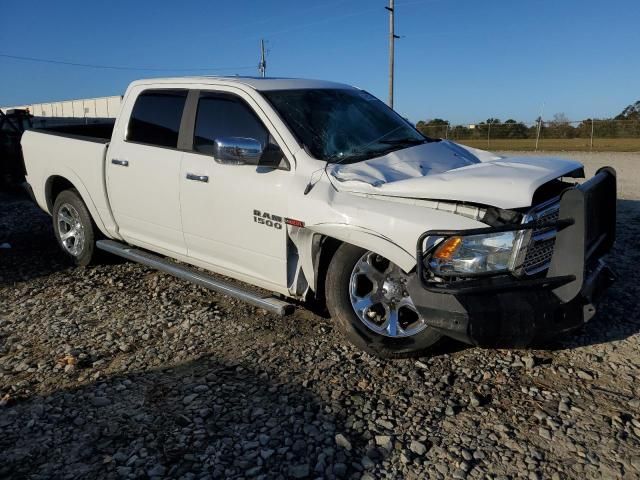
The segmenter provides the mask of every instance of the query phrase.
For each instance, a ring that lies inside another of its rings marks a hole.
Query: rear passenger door
[[[184,107],[188,91],[171,89],[142,90],[137,97],[130,113],[129,121],[123,138],[113,141],[108,151],[106,171],[108,193],[112,211],[122,237],[130,243],[165,253],[186,255],[186,246],[182,231],[179,194],[180,186],[179,178],[182,152],[178,150],[178,140]]]
[[[219,272],[275,290],[283,290],[287,284],[286,258],[287,254],[287,241],[285,219],[287,212],[287,190],[292,178],[289,164],[272,133],[266,126],[268,119],[260,112],[246,95],[203,91],[191,93],[188,109],[194,110],[193,123],[184,129],[193,131],[184,154],[180,179],[183,228],[189,256],[197,263],[210,265]],[[227,165],[215,157],[213,145],[216,139],[237,137],[259,141],[265,151],[257,164]]]

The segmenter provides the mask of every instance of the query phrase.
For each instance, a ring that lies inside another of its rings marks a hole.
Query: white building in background
[[[122,101],[122,96],[103,97],[32,104],[17,106],[0,107],[1,110],[5,112],[11,109],[29,109],[30,113],[37,117],[97,118],[114,118],[118,115]]]

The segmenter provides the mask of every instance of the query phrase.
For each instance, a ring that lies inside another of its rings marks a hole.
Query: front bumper
[[[430,252],[423,252],[424,240],[429,237],[446,237],[450,235],[466,235],[499,231],[540,228],[540,224],[531,224],[460,231],[429,231],[420,236],[417,247],[418,269],[407,287],[414,303],[428,325],[453,338],[479,346],[513,348],[526,346],[532,343],[576,328],[592,318],[596,310],[595,306],[602,293],[614,280],[614,274],[601,258],[611,250],[615,237],[616,187],[615,171],[607,166],[582,185],[565,190],[561,195],[559,219],[553,224],[558,231],[549,269],[542,275],[530,278],[518,278],[508,275],[444,282],[434,282],[429,279],[423,262]]]

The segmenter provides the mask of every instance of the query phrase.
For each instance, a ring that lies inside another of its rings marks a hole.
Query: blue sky
[[[383,0],[329,0],[316,2],[287,0],[181,1],[48,1],[3,2],[0,53],[81,63],[136,67],[169,68],[163,71],[91,69],[0,58],[0,105],[16,104],[120,94],[136,78],[205,72],[169,70],[174,69],[211,68],[210,73],[256,75],[260,37],[268,40],[268,75],[329,79],[357,85],[386,101],[388,74],[388,19]],[[571,119],[612,116],[640,97],[640,2],[636,0],[474,0],[397,0],[397,34],[404,36],[396,43],[396,110],[414,121],[438,117],[469,124],[491,117],[531,121],[537,117],[544,103],[544,118],[563,111]],[[237,67],[225,70],[213,70],[219,67]]]

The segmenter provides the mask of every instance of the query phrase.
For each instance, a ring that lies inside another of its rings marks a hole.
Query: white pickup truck
[[[616,172],[608,166],[584,183],[582,164],[559,158],[503,157],[420,134],[410,123],[364,90],[341,84],[315,80],[190,77],[135,81],[128,87],[116,125],[26,131],[22,140],[28,187],[39,206],[52,215],[55,233],[62,249],[82,265],[90,264],[99,248],[145,264],[282,314],[287,310],[287,299],[320,299],[350,342],[383,358],[418,355],[444,335],[481,346],[524,346],[540,338],[575,328],[594,316],[594,302],[614,278],[603,260],[615,238]],[[266,295],[206,272],[230,277],[270,292]]]

